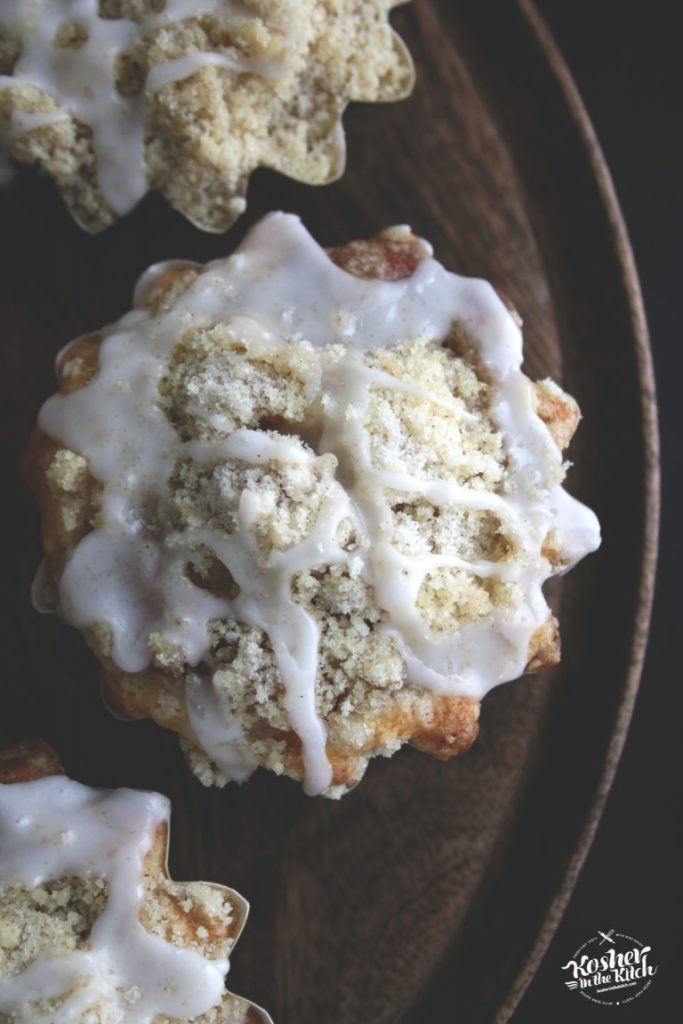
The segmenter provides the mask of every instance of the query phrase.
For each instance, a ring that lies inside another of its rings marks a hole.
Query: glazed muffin
[[[67,1021],[82,1024],[112,1024],[123,1021],[160,1024],[192,1020],[198,1024],[270,1024],[267,1013],[224,990],[229,955],[242,930],[248,909],[242,897],[224,887],[203,882],[175,883],[167,875],[169,803],[162,795],[129,790],[94,790],[64,777],[58,758],[46,744],[31,741],[0,753],[0,1020],[9,1024]]]
[[[323,252],[294,216],[271,214],[256,226],[233,256],[207,265],[173,263],[152,267],[138,284],[134,310],[103,331],[70,344],[58,358],[59,393],[45,404],[25,459],[26,476],[42,504],[46,563],[37,588],[40,601],[83,630],[101,664],[105,700],[120,714],[150,717],[180,733],[193,770],[205,784],[244,779],[259,765],[304,781],[307,792],[338,796],[360,779],[371,756],[392,754],[406,741],[444,760],[467,749],[476,737],[480,702],[490,687],[559,661],[558,630],[541,590],[544,581],[598,547],[600,530],[594,515],[561,488],[566,467],[562,455],[580,419],[577,404],[549,380],[534,385],[523,375],[520,321],[487,283],[449,274],[407,228],[392,228],[371,239]]]
[[[404,45],[388,24],[389,12],[400,0],[82,0],[76,6],[45,0],[6,0],[0,12],[0,158],[0,179],[10,178],[9,152],[17,162],[36,163],[54,178],[75,218],[88,230],[99,231],[130,210],[149,189],[159,189],[176,209],[206,231],[224,231],[244,209],[249,174],[258,166],[270,167],[311,185],[333,181],[343,172],[345,155],[341,116],[350,101],[392,101],[409,94],[415,81],[412,63]]]

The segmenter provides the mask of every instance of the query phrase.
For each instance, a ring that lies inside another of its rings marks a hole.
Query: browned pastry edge
[[[464,752],[472,745],[478,733],[479,701],[473,697],[440,695],[430,695],[429,709],[423,717],[409,716],[397,709],[390,709],[370,720],[365,716],[365,743],[352,749],[340,747],[328,740],[326,751],[332,770],[332,786],[345,786],[356,780],[361,762],[393,741],[406,742],[443,760]],[[117,714],[133,718],[150,718],[190,740],[194,739],[185,711],[182,682],[159,670],[149,669],[134,674],[122,672],[110,660],[102,664],[101,690],[104,701]],[[282,758],[286,773],[303,780],[304,770],[300,739],[293,730],[282,731],[261,724],[249,735],[252,740],[270,739],[286,745]]]
[[[411,717],[389,710],[368,723],[367,739],[361,748],[340,748],[328,741],[327,755],[332,767],[334,785],[347,785],[356,778],[363,761],[392,739],[407,742],[443,760],[466,751],[478,736],[479,701],[471,697],[433,694],[428,716]],[[148,717],[190,739],[194,739],[187,718],[181,680],[169,672],[151,668],[135,674],[124,673],[99,652],[92,636],[88,637],[102,665],[102,693],[107,704],[117,713],[130,717]],[[24,455],[23,468],[26,481],[37,496],[42,509],[44,549],[53,579],[58,580],[72,551],[88,531],[95,508],[99,484],[87,473],[84,495],[79,495],[86,512],[79,517],[80,528],[68,532],[59,513],[63,498],[50,485],[47,472],[54,457],[63,447],[36,428]],[[411,275],[429,251],[423,242],[402,228],[390,228],[365,241],[357,241],[327,250],[331,258],[341,269],[364,279],[399,280]],[[534,408],[560,449],[566,448],[581,418],[576,401],[550,382],[533,383]],[[95,333],[77,340],[64,351],[57,369],[59,391],[64,395],[86,385],[97,372],[101,335]],[[544,672],[560,661],[560,639],[557,621],[552,615],[531,637],[525,672]],[[281,732],[262,724],[256,739],[272,738],[285,744],[283,759],[286,772],[296,778],[304,777],[300,740],[293,731]],[[156,280],[145,296],[145,304],[156,313],[167,294],[189,270],[172,268]],[[557,554],[549,544],[543,551],[553,563]],[[519,320],[512,304],[504,298],[508,310]]]
[[[30,781],[48,776],[64,774],[64,769],[58,756],[54,750],[47,742],[40,740],[25,740],[0,750],[0,784],[11,784]]]
[[[339,267],[356,277],[367,280],[397,281],[412,276],[421,260],[429,256],[429,250],[423,241],[399,226],[386,229],[369,239],[353,241],[342,246],[332,247],[327,250],[330,259]]]

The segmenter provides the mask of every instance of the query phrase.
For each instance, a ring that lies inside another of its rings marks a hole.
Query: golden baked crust
[[[407,0],[249,0],[238,6],[213,0],[198,2],[194,16],[154,20],[164,6],[155,0],[100,0],[100,16],[90,28],[93,35],[117,24],[128,24],[132,37],[120,50],[109,91],[119,95],[90,118],[73,107],[73,99],[60,103],[59,80],[50,87],[37,88],[41,72],[21,64],[23,26],[0,25],[0,75],[15,76],[13,84],[0,83],[0,128],[5,119],[12,157],[24,163],[36,163],[55,179],[77,221],[94,232],[107,226],[148,189],[159,189],[174,207],[204,230],[225,231],[244,209],[249,174],[261,165],[314,185],[338,179],[346,161],[341,117],[349,101],[394,101],[409,94],[415,77],[408,52],[387,21],[392,7]],[[97,145],[98,118],[104,126],[111,117],[116,133],[121,167],[132,177],[139,158],[140,187],[122,199],[109,194],[103,172],[110,148]],[[65,15],[55,34],[54,67],[77,61],[89,43],[88,25],[72,23]],[[75,64],[65,79],[91,73]],[[136,143],[137,149],[128,156],[122,150]]]
[[[44,741],[38,740],[26,740],[0,750],[0,784],[10,784],[29,781],[51,775],[63,774],[63,768],[60,759],[52,747]]]
[[[88,948],[90,930],[106,904],[107,886],[101,878],[89,877],[55,879],[32,889],[0,887],[0,979],[17,975],[36,959]],[[160,825],[145,859],[144,892],[140,921],[147,931],[180,948],[194,950],[209,960],[228,956],[240,935],[247,916],[247,905],[237,893],[223,887],[202,882],[177,883],[169,879],[167,863],[168,831],[166,825]],[[48,744],[36,740],[22,742],[0,752],[0,785],[34,781],[47,776],[64,774],[59,758]],[[248,1001],[226,992],[221,1004],[193,1020],[200,1024],[269,1024],[269,1016]],[[94,1024],[109,1020],[106,1006],[88,1010],[88,1021]],[[170,1018],[158,1015],[154,1024],[170,1024]],[[0,1019],[10,1024],[14,1018],[0,1015]]]
[[[374,659],[387,667],[384,678],[365,680],[363,694],[354,693],[352,680],[347,687],[333,686],[323,716],[327,730],[327,756],[332,768],[332,787],[347,788],[361,777],[369,757],[379,753],[387,756],[407,742],[444,760],[468,749],[477,736],[480,705],[475,697],[446,695],[403,685],[394,650],[387,644]],[[96,521],[99,486],[90,475],[84,458],[62,447],[37,428],[32,437],[23,462],[26,479],[38,497],[43,513],[44,546],[52,580],[58,581],[73,550]],[[101,663],[103,698],[116,713],[132,717],[149,717],[184,736],[192,767],[204,783],[221,782],[221,776],[197,746],[186,708],[186,669],[161,649],[151,667],[133,674],[119,669],[109,654],[106,636],[94,628],[85,632]],[[410,276],[429,253],[423,242],[401,229],[390,229],[369,240],[330,249],[329,254],[336,264],[359,278],[395,281]],[[264,714],[263,698],[248,723],[247,738],[260,763],[298,779],[303,777],[301,740],[280,714]],[[440,615],[478,615],[481,603],[508,599],[505,594],[483,592],[469,585],[452,597],[448,583],[438,579],[421,593],[426,620],[438,634]],[[244,679],[270,672],[266,658],[249,662],[248,649],[260,640],[230,626],[217,631],[216,648],[225,665],[226,686],[244,687]],[[580,419],[576,403],[550,381],[534,385],[535,408],[559,447],[566,447]],[[60,360],[58,375],[59,390],[65,395],[87,384],[97,372],[100,336],[94,334],[71,345]],[[547,670],[560,660],[560,640],[556,621],[552,616],[533,635],[528,649],[526,672]],[[153,313],[175,300],[197,275],[193,268],[172,268],[157,278],[144,297]],[[298,582],[302,602],[315,593],[309,608],[325,627],[324,605],[325,585],[340,585],[330,576],[327,581],[304,579]],[[562,555],[549,536],[543,549],[551,573],[563,567]],[[377,356],[390,372],[396,372],[395,360],[424,358],[410,352]],[[396,522],[411,525],[416,509],[395,505]],[[286,424],[276,414],[258,424],[276,432]],[[278,701],[276,683],[267,702],[269,711]],[[215,590],[221,582],[210,583],[210,569],[204,569],[204,583]],[[439,372],[447,354],[435,358]],[[325,664],[334,666],[334,648]],[[182,420],[175,420],[177,429],[185,429]],[[355,633],[347,643],[360,642]],[[500,544],[494,535],[487,543]]]

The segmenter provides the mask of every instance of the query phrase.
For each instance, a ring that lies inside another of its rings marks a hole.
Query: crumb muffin
[[[413,89],[414,73],[409,53],[387,22],[391,8],[406,0],[79,0],[78,4],[56,3],[52,0],[4,0],[0,14],[0,182],[10,176],[9,153],[17,161],[37,164],[54,178],[75,218],[88,230],[99,231],[130,210],[149,189],[159,189],[174,207],[204,230],[223,232],[244,209],[249,174],[260,165],[312,184],[330,183],[343,173],[345,153],[341,116],[349,101],[393,101],[404,97]]]
[[[256,226],[233,256],[204,266],[176,262],[151,268],[138,284],[134,310],[104,331],[75,341],[58,358],[59,393],[45,403],[25,459],[25,473],[42,506],[46,561],[36,589],[37,600],[82,629],[101,663],[104,698],[121,715],[148,716],[180,733],[193,770],[205,784],[244,779],[259,765],[304,781],[307,792],[338,796],[359,780],[371,756],[393,754],[405,741],[444,760],[467,749],[476,737],[480,700],[492,686],[558,662],[560,638],[541,589],[546,578],[571,566],[600,542],[596,517],[561,487],[566,468],[561,452],[579,423],[578,405],[550,380],[534,384],[521,373],[522,343],[519,320],[487,283],[450,274],[432,257],[430,247],[401,226],[325,253],[292,215],[271,214]]]
[[[58,1021],[90,1024],[194,1022],[204,1024],[273,1024],[263,1010],[223,990],[229,955],[243,927],[248,907],[239,895],[224,887],[202,882],[178,883],[169,879],[166,865],[170,807],[160,794],[126,790],[94,790],[66,778],[54,753],[46,744],[30,741],[0,753],[0,1019],[7,1024],[54,1024]]]

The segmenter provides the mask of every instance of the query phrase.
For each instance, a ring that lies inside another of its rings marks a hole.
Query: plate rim
[[[577,132],[577,140],[587,157],[612,236],[615,258],[621,270],[634,342],[640,398],[640,424],[643,441],[643,542],[640,563],[640,579],[629,662],[610,740],[605,751],[601,771],[593,798],[587,809],[585,821],[559,889],[548,908],[533,945],[496,1015],[494,1024],[507,1024],[541,965],[569,903],[594,840],[621,757],[629,729],[640,684],[649,635],[657,566],[660,511],[660,442],[654,369],[644,302],[632,247],[612,177],[589,114],[565,58],[548,25],[532,0],[517,0],[518,7],[560,88],[570,118]]]

